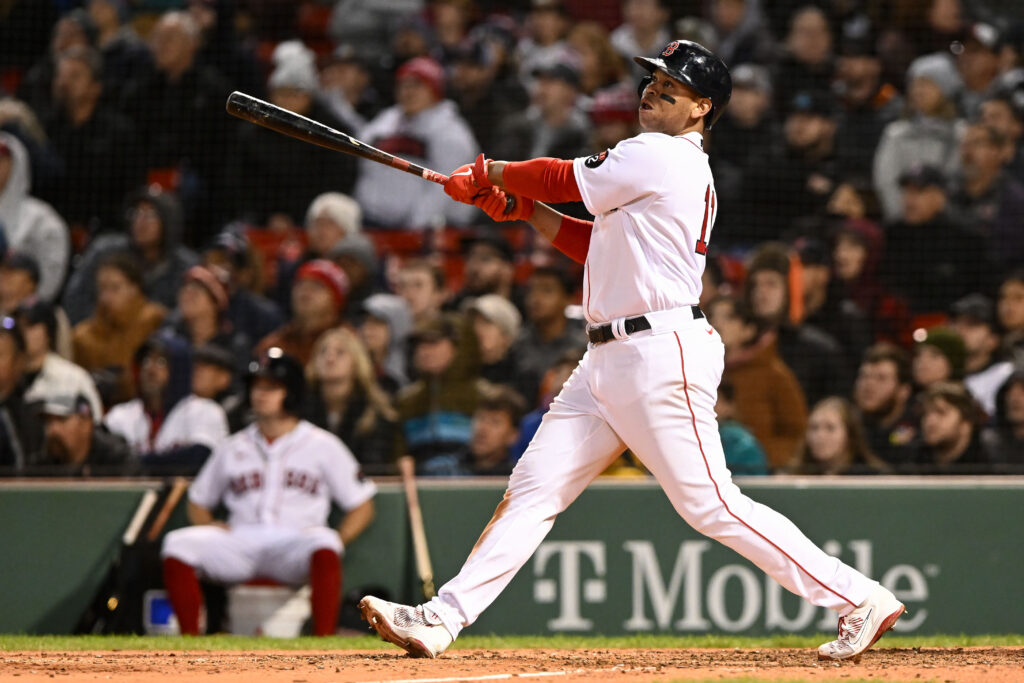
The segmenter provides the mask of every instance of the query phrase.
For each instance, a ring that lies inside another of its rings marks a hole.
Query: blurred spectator
[[[714,51],[727,65],[738,65],[748,63],[762,64],[770,61],[774,45],[773,40],[764,18],[761,4],[755,0],[712,0],[710,4],[709,17],[712,25],[718,36],[718,44]]]
[[[142,76],[144,72],[152,68],[152,56],[129,22],[129,0],[88,0],[86,7],[89,15],[97,29],[97,38],[95,47],[100,51],[103,66],[102,73],[96,72],[93,76],[102,76],[103,92],[102,98],[105,103],[115,105],[119,102],[124,84]]]
[[[98,422],[97,416],[92,412],[91,403],[83,394],[59,394],[48,398],[40,410],[44,426],[44,438],[43,447],[26,473],[37,475],[56,475],[60,476],[89,475],[107,476],[133,474],[137,471],[127,444],[122,437],[113,434]]]
[[[634,136],[640,132],[638,120],[638,100],[634,88],[629,85],[621,85],[599,91],[594,96],[590,112],[591,130],[591,141],[588,151],[596,154],[611,148],[621,141]]]
[[[719,386],[715,410],[718,421],[718,428],[727,465],[733,476],[764,475],[769,474],[768,460],[763,448],[754,435],[736,418],[735,387],[730,381],[723,381]]]
[[[395,29],[403,18],[421,12],[426,4],[425,0],[391,0],[385,3],[381,3],[374,0],[336,0],[329,23],[328,32],[334,43],[352,45],[356,54],[364,56],[368,61],[375,62],[386,55]]]
[[[24,399],[25,384],[26,345],[21,331],[13,317],[0,318],[0,467],[20,470],[30,463],[32,455],[38,450],[42,437],[42,427],[36,412]]]
[[[916,342],[914,346],[911,369],[912,376],[915,386],[920,390],[925,390],[935,384],[942,382],[963,382],[966,356],[966,348],[963,340],[958,333],[949,327],[937,326],[924,331],[915,331],[914,337]]]
[[[270,223],[273,216],[283,214],[289,222],[296,224],[302,221],[307,209],[317,196],[332,191],[350,193],[355,183],[357,168],[357,157],[337,153],[318,146],[301,142],[259,126],[246,125],[236,128],[237,145],[231,159],[234,174],[246,181],[235,184],[237,213],[251,215],[254,221],[261,224]],[[319,87],[314,53],[298,40],[283,42],[275,48],[273,59],[275,66],[268,80],[269,100],[273,104],[336,129],[346,128],[316,97]]]
[[[837,156],[846,175],[870,181],[874,155],[884,129],[889,124],[898,119],[904,106],[904,101],[896,86],[883,78],[883,63],[875,47],[875,36],[870,31],[867,35],[845,38],[841,41],[834,88],[838,94],[841,107],[840,121],[836,136]]]
[[[962,174],[950,197],[952,210],[960,214],[965,222],[982,240],[982,246],[987,246],[989,261],[1003,268],[1024,262],[1024,235],[1020,229],[1024,218],[1024,180],[1018,180],[1003,169],[1013,156],[1013,149],[1008,139],[994,128],[983,124],[973,124],[966,129],[961,145]]]
[[[885,220],[895,220],[902,215],[903,207],[901,200],[899,180],[904,173],[913,168],[928,165],[938,168],[944,177],[952,177],[959,169],[959,147],[965,123],[957,117],[955,101],[962,88],[962,82],[951,59],[943,54],[933,54],[916,59],[907,70],[907,111],[904,117],[886,126],[876,148],[872,174],[875,188]]]
[[[590,123],[583,111],[577,106],[579,97],[580,73],[574,64],[561,63],[546,67],[538,68],[534,73],[535,79],[530,106],[523,112],[509,117],[501,123],[500,130],[493,153],[493,157],[515,160],[540,157],[573,158],[587,154],[590,131]]]
[[[25,366],[25,401],[29,403],[43,402],[59,396],[72,395],[82,395],[88,400],[92,415],[97,417],[103,414],[102,402],[93,379],[83,368],[60,356],[54,350],[58,327],[57,318],[53,306],[44,301],[33,298],[19,304],[15,314],[26,345]]]
[[[59,294],[68,270],[70,247],[68,227],[62,217],[47,203],[30,195],[32,172],[28,153],[20,140],[9,133],[0,132],[0,227],[8,248],[30,255],[40,267],[38,295],[49,301],[55,299]]]
[[[478,9],[474,0],[433,0],[429,4],[427,14],[438,43],[441,54],[446,58],[442,61],[447,62],[449,57],[466,38],[469,27],[476,18]]]
[[[823,215],[837,179],[835,149],[837,120],[833,98],[828,91],[800,91],[788,102],[783,127],[784,145],[772,151],[767,159],[762,158],[753,168],[742,189],[746,212],[742,220],[756,228],[746,227],[745,236],[752,241],[784,238],[798,229],[798,219]],[[780,202],[779,197],[787,197],[786,202]]]
[[[321,334],[339,323],[346,306],[349,285],[344,271],[332,262],[322,259],[306,262],[296,274],[291,293],[292,318],[281,327],[265,337],[257,344],[256,351],[261,354],[272,347],[279,347],[287,354],[306,366],[312,358],[312,346]]]
[[[584,21],[573,26],[568,35],[567,42],[579,57],[580,65],[580,91],[587,95],[596,96],[599,91],[624,84],[627,75],[626,60],[617,52],[610,39],[608,31],[599,23],[591,21]],[[632,64],[632,57],[641,53],[632,53],[627,62]],[[659,43],[657,49],[665,43]]]
[[[964,84],[964,88],[960,95],[959,104],[961,113],[967,120],[974,120],[978,115],[982,100],[994,90],[1000,70],[1000,54],[1005,38],[995,22],[976,21],[969,26],[963,38],[956,56],[956,65]]]
[[[927,389],[921,397],[922,414],[921,421],[921,436],[914,471],[929,474],[992,474],[992,462],[985,450],[980,437],[981,418],[979,408],[967,390],[960,383],[938,382]]]
[[[192,247],[204,243],[226,208],[221,185],[231,122],[222,109],[230,88],[219,72],[195,62],[201,39],[199,28],[191,16],[184,12],[167,12],[159,19],[148,38],[155,67],[125,86],[122,109],[136,124],[139,136],[146,143],[141,149],[150,180],[168,189],[177,190],[184,206],[188,230],[183,240]]]
[[[153,335],[139,348],[134,357],[134,371],[137,377],[137,398],[113,406],[104,418],[104,423],[110,431],[123,437],[144,471],[152,473],[176,473],[192,475],[198,471],[214,447],[228,435],[227,417],[222,407],[212,399],[199,397],[191,392],[192,375],[187,349],[175,340]]]
[[[950,326],[963,340],[966,353],[964,384],[989,418],[996,416],[996,393],[1014,371],[1013,363],[1003,360],[1000,336],[996,328],[995,309],[991,300],[982,294],[972,294],[957,300],[950,308]]]
[[[467,123],[460,115],[454,102],[444,99],[445,77],[443,67],[432,59],[423,57],[404,63],[395,74],[396,104],[382,111],[360,132],[359,138],[371,145],[425,167],[446,172],[472,160],[479,148]],[[421,229],[446,224],[464,225],[474,214],[474,207],[449,201],[441,187],[406,174],[396,174],[393,168],[361,159],[355,196],[364,210],[367,223],[384,227]]]
[[[466,314],[470,317],[473,332],[480,356],[481,366],[479,370],[480,376],[492,383],[513,387],[523,395],[536,395],[536,385],[525,380],[517,347],[513,346],[519,335],[521,324],[521,315],[514,305],[507,299],[495,294],[486,294],[467,302]]]
[[[304,412],[310,422],[338,436],[349,449],[366,472],[375,475],[391,473],[397,434],[396,430],[397,414],[387,394],[377,382],[371,360],[365,347],[357,336],[345,328],[337,327],[329,330],[319,337],[313,349],[313,358],[306,370],[309,388]]]
[[[170,332],[179,338],[191,350],[210,343],[226,349],[236,357],[236,370],[244,370],[253,341],[234,328],[227,316],[229,300],[226,285],[226,275],[214,267],[196,265],[186,271],[178,296],[177,308],[170,317]]]
[[[413,349],[414,366],[418,377],[417,381],[401,390],[396,400],[402,438],[396,453],[413,455],[419,472],[430,474],[435,466],[441,473],[450,472],[452,463],[469,444],[472,432],[472,416],[480,399],[483,383],[479,378],[479,354],[471,328],[465,322],[459,329],[450,318],[442,317],[424,323],[415,329],[410,339]]]
[[[73,361],[96,375],[97,371],[111,373],[109,397],[99,386],[106,405],[130,400],[134,394],[134,384],[130,369],[135,352],[142,344],[162,323],[168,311],[163,306],[147,299],[142,290],[142,276],[138,262],[127,253],[114,253],[104,257],[95,270],[95,284],[97,299],[94,315],[76,324],[73,329]]]
[[[670,17],[669,6],[662,0],[623,0],[622,7],[623,23],[611,32],[610,38],[611,44],[631,70],[636,81],[648,74],[644,69],[633,62],[633,57],[638,56],[655,57],[672,38],[669,33],[668,24]]]
[[[19,86],[18,97],[23,100],[42,118],[49,113],[53,102],[53,84],[58,56],[64,51],[72,47],[95,48],[97,38],[97,28],[88,12],[78,7],[60,16],[52,26],[49,48],[25,74]]]
[[[863,427],[855,408],[847,399],[840,397],[828,397],[818,402],[809,414],[806,438],[803,447],[789,470],[795,473],[804,474],[842,475],[849,474],[874,474],[888,469],[885,464],[873,454],[867,442]]]
[[[537,407],[525,415],[521,421],[519,440],[513,448],[513,459],[518,460],[527,449],[542,420],[565,383],[576,369],[586,350],[585,346],[582,345],[568,349],[557,358],[544,374],[540,386],[540,392],[541,398]]]
[[[0,63],[22,71],[29,66],[46,50],[52,28],[58,16],[57,3],[40,3],[29,0],[22,0],[6,4],[4,8],[4,20],[0,22]]]
[[[393,395],[409,382],[407,363],[408,355],[408,337],[413,328],[413,319],[406,300],[399,296],[381,293],[370,296],[362,304],[364,316],[359,325],[358,332],[369,356],[374,376],[388,394]]]
[[[845,365],[842,348],[833,337],[813,325],[793,322],[790,314],[794,305],[790,288],[790,255],[787,247],[778,243],[765,243],[754,253],[747,270],[745,300],[761,330],[775,332],[778,354],[795,375],[809,403],[815,403],[825,397],[844,393],[849,388],[848,371]]]
[[[187,0],[187,10],[195,22],[200,32],[200,46],[196,62],[221,72],[231,90],[237,90],[262,97],[263,85],[260,65],[254,52],[240,40],[236,33],[238,0]]]
[[[451,87],[452,97],[472,131],[474,137],[483,149],[490,151],[499,139],[498,122],[510,112],[516,112],[525,107],[527,96],[520,85],[509,90],[508,82],[498,80],[499,65],[497,52],[492,42],[481,38],[470,38],[452,56]]]
[[[763,447],[772,468],[782,467],[791,461],[806,427],[807,409],[803,392],[793,373],[782,361],[776,349],[776,334],[772,332],[760,333],[755,317],[742,302],[732,297],[723,297],[711,302],[708,311],[709,319],[725,345],[725,378],[735,389],[735,418],[749,428]]]
[[[186,271],[197,263],[198,257],[194,252],[181,244],[182,224],[181,208],[174,196],[153,187],[139,189],[130,195],[125,206],[126,234],[120,232],[101,235],[92,241],[73,271],[63,297],[63,305],[73,324],[91,316],[97,303],[96,274],[99,264],[111,253],[129,253],[141,269],[142,289],[147,297],[167,308],[175,306],[179,287]]]
[[[513,249],[510,243],[498,233],[482,231],[464,238],[462,244],[465,262],[463,288],[452,299],[450,303],[456,307],[467,299],[489,294],[495,294],[515,302],[518,298],[514,280],[515,274]]]
[[[442,308],[448,296],[445,286],[445,274],[441,268],[423,259],[412,259],[402,264],[398,272],[395,285],[395,292],[405,300],[412,316],[414,325],[419,325],[440,316]]]
[[[826,246],[818,239],[808,238],[800,241],[797,246],[801,269],[801,283],[803,303],[803,323],[816,327],[831,336],[842,347],[847,371],[845,377],[852,376],[863,353],[873,340],[870,321],[853,300],[843,297],[839,282],[833,279],[831,259]]]
[[[784,107],[802,92],[829,92],[835,72],[834,40],[828,16],[823,8],[809,3],[794,11],[789,19],[783,47],[783,54],[778,62],[774,79],[776,103]]]
[[[540,387],[545,374],[565,354],[586,344],[583,321],[566,316],[567,307],[572,303],[575,286],[566,269],[554,266],[541,266],[534,269],[527,280],[524,307],[526,318],[522,331],[513,346],[519,359],[520,384],[530,410],[536,407],[543,398],[540,394]]]
[[[281,312],[277,305],[262,294],[261,269],[257,254],[243,231],[234,226],[230,226],[221,232],[203,254],[203,264],[218,268],[228,273],[227,287],[229,298],[227,317],[235,329],[251,340],[261,339],[282,325],[284,320]]]
[[[348,43],[339,46],[324,59],[319,71],[320,99],[342,125],[341,131],[353,133],[363,128],[369,119],[379,111],[378,94],[373,86],[373,74],[364,54],[358,53]]]
[[[530,9],[525,19],[526,36],[521,39],[516,47],[516,60],[519,65],[519,81],[532,91],[534,71],[541,68],[549,68],[557,64],[565,62],[572,54],[565,40],[570,24],[570,18],[565,8],[563,0],[531,0]]]
[[[1004,349],[1018,365],[1024,363],[1024,270],[1014,270],[1000,282],[997,304],[997,314],[1000,327],[1003,333],[1003,343]]]
[[[945,178],[935,166],[913,167],[900,177],[904,208],[901,219],[886,227],[886,250],[880,268],[880,278],[892,292],[901,296],[913,313],[944,312],[952,300],[981,289],[992,268],[986,264],[987,251],[981,238],[971,234],[962,220],[949,210]]]
[[[61,214],[73,227],[90,236],[105,228],[111,228],[119,225],[121,203],[129,190],[139,186],[144,180],[140,164],[139,146],[134,125],[111,106],[101,102],[104,86],[100,58],[96,50],[73,46],[57,57],[54,85],[55,107],[44,122],[54,152],[61,160],[63,171],[48,188],[48,195]]]
[[[467,452],[460,456],[456,467],[452,474],[474,476],[495,476],[506,477],[511,474],[515,461],[511,456],[513,448],[519,437],[519,425],[525,411],[525,405],[519,393],[510,387],[498,385],[484,392],[472,417],[472,434]]]
[[[1007,172],[1019,181],[1024,180],[1024,81],[1012,89],[1002,90],[981,102],[979,122],[994,129],[1004,136],[1011,148],[1011,158],[1006,164]]]
[[[994,424],[982,434],[983,442],[994,463],[1011,467],[1013,473],[1020,473],[1024,464],[1024,371],[1018,370],[1011,375],[999,390],[996,397],[996,409],[994,415]]]
[[[356,232],[346,236],[333,245],[327,254],[328,259],[340,267],[345,274],[349,283],[348,302],[349,310],[357,311],[365,299],[378,291],[378,272],[379,262],[375,244],[366,234]]]
[[[853,400],[862,417],[868,448],[890,466],[899,466],[908,463],[913,457],[913,443],[918,433],[916,416],[911,401],[913,390],[910,361],[906,351],[890,343],[880,343],[872,346],[865,352],[853,388]]]
[[[239,363],[239,358],[229,350],[214,344],[207,344],[192,350],[192,374],[191,383],[192,393],[197,397],[217,402],[226,415],[229,433],[233,433],[244,427],[248,422],[246,399],[236,381]]]
[[[37,297],[38,286],[41,275],[38,264],[33,256],[12,251],[7,251],[0,262],[0,313],[10,315],[24,302]]]

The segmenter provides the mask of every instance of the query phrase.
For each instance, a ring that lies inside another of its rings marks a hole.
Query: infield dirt
[[[560,682],[709,680],[734,679],[819,681],[861,679],[884,681],[930,681],[966,683],[1014,683],[1024,680],[1024,647],[983,648],[950,648],[878,649],[869,651],[857,661],[835,663],[818,661],[813,651],[802,649],[714,649],[474,650],[453,650],[436,660],[409,659],[401,651],[215,652],[11,652],[0,654],[0,681],[211,681],[215,683],[364,683],[372,681],[427,681],[440,682],[500,680],[556,680]]]

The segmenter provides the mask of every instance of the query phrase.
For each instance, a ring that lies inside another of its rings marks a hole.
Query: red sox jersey
[[[347,512],[375,496],[376,488],[372,481],[362,479],[359,465],[350,451],[336,436],[303,420],[293,430],[269,443],[254,424],[231,436],[214,450],[190,487],[189,498],[195,504],[212,510],[222,500],[229,511],[229,526],[261,524],[300,528],[326,525],[332,500]]]
[[[699,298],[706,251],[717,208],[714,184],[701,133],[691,132],[677,137],[661,133],[641,133],[598,155],[573,160],[574,175],[586,207],[595,217],[585,268],[583,302],[585,316],[590,323],[604,323],[614,319],[697,304]]]

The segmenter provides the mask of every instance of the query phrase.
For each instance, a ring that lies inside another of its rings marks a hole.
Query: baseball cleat
[[[443,653],[453,642],[453,637],[436,616],[424,610],[422,606],[412,607],[390,602],[371,596],[366,596],[358,604],[363,617],[377,632],[382,639],[404,649],[410,656],[420,658],[435,658]]]
[[[848,614],[839,618],[837,639],[821,645],[818,649],[818,659],[823,660],[843,660],[858,656],[873,645],[884,633],[891,629],[906,610],[905,606],[894,597],[893,593],[879,585],[872,594],[859,606]]]

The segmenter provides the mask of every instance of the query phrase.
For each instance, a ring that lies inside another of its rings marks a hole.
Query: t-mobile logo
[[[550,630],[572,630],[585,631],[593,628],[593,621],[582,617],[581,602],[600,603],[606,600],[606,563],[605,544],[599,541],[576,541],[556,542],[543,542],[535,555],[534,563],[534,600],[539,603],[559,603],[559,615],[547,623]],[[539,578],[546,575],[550,559],[558,557],[558,578]],[[582,560],[588,561],[587,574],[591,569],[596,578],[580,579],[584,570]]]

